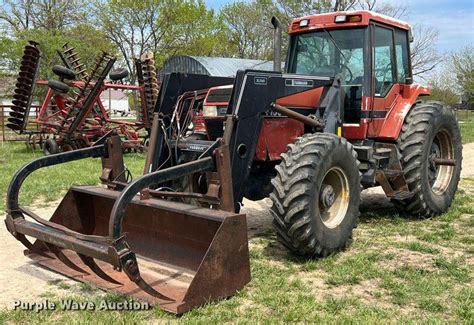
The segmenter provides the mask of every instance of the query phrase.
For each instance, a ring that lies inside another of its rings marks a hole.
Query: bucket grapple
[[[164,195],[147,188],[152,184],[157,184],[192,173],[216,169],[214,158],[210,156],[185,165],[156,171],[126,184],[119,136],[113,136],[92,147],[40,158],[24,166],[14,177],[8,192],[8,213],[6,224],[9,231],[27,247],[25,254],[43,266],[78,280],[92,283],[98,286],[160,304],[166,310],[179,314],[210,300],[228,297],[241,288],[250,280],[246,222],[245,216],[231,211],[216,210],[160,199]],[[59,205],[49,221],[45,220],[28,209],[18,205],[18,194],[21,183],[32,172],[39,168],[81,159],[87,157],[102,157],[104,168],[102,178],[107,187],[87,186],[71,188]],[[37,238],[36,243],[30,243],[25,236]]]

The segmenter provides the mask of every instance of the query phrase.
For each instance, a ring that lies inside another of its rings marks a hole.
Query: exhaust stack
[[[276,71],[281,72],[281,57],[282,35],[282,26],[278,18],[274,16],[273,16],[271,20],[271,22],[274,28],[273,39],[274,54],[273,57],[273,70]]]

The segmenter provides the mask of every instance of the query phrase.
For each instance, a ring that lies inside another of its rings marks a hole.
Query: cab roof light
[[[362,20],[362,16],[360,15],[352,15],[350,16],[349,17],[349,22],[353,23],[356,22],[361,22]]]
[[[299,27],[307,27],[309,24],[309,20],[307,19],[303,19],[305,20],[301,20],[299,23]]]
[[[342,23],[346,22],[351,23],[361,22],[362,20],[362,15],[340,15],[335,17],[335,23]]]

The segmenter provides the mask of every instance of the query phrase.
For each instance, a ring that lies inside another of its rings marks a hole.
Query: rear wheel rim
[[[454,154],[454,149],[451,136],[446,129],[441,129],[435,136],[431,145],[427,169],[428,167],[428,177],[432,192],[437,195],[442,195],[448,188],[454,173],[454,166],[442,165],[436,165],[434,160],[437,158],[453,160],[455,159]]]
[[[340,167],[333,167],[328,170],[323,178],[319,193],[319,213],[322,223],[328,228],[335,228],[341,224],[347,212],[349,205],[349,183],[345,173]]]

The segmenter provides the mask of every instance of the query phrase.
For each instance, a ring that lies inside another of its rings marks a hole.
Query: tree
[[[154,52],[156,64],[161,64],[168,57],[175,54],[191,54],[204,53],[210,55],[222,47],[222,41],[218,41],[219,34],[218,23],[213,11],[207,9],[202,0],[150,0],[144,1],[122,0],[97,1],[94,6],[94,10],[97,24],[105,34],[107,38],[119,49],[124,61],[131,73],[131,82],[135,82],[135,67],[132,59],[137,58],[147,50]]]
[[[451,106],[457,105],[460,101],[460,97],[452,86],[454,82],[452,74],[447,70],[437,73],[431,75],[428,84],[431,92],[430,99],[437,100],[445,103]]]
[[[15,33],[30,29],[44,29],[53,32],[59,31],[64,28],[70,27],[79,21],[84,22],[86,15],[88,5],[76,0],[1,0],[0,19],[8,28],[4,29],[8,34]]]
[[[470,104],[474,104],[474,49],[473,45],[469,45],[464,48],[456,53],[451,54],[451,61],[452,71],[454,72],[455,80],[453,84],[462,96],[463,101]]]
[[[154,25],[157,19],[158,9],[160,5],[160,1],[140,1],[138,2],[126,0],[122,1],[118,0],[110,0],[106,1],[99,1],[94,4],[95,19],[97,24],[103,32],[106,38],[118,48],[122,56],[124,61],[132,75],[132,82],[134,82],[135,70],[133,59],[141,55],[147,48],[153,39],[157,40],[161,38],[161,33],[160,26]]]
[[[268,1],[255,1],[250,3],[242,2],[238,2],[226,5],[221,11],[220,15],[223,22],[227,27],[226,34],[232,50],[235,54],[238,58],[256,59],[267,59],[271,58],[272,48],[272,26],[270,22],[271,18],[269,7],[272,7]]]
[[[222,22],[221,17],[216,15],[212,9],[207,9],[206,5],[201,1],[174,1],[174,5],[164,7],[161,11],[158,20],[164,26],[167,21],[168,25],[164,34],[161,49],[157,51],[155,62],[159,64],[168,58],[175,55],[219,56],[228,53],[228,41],[225,34],[225,28]]]
[[[443,61],[443,57],[438,52],[436,48],[436,44],[439,34],[438,30],[432,27],[428,27],[421,25],[415,25],[413,29],[414,42],[411,45],[411,59],[413,75],[423,77],[427,73],[433,70]]]

